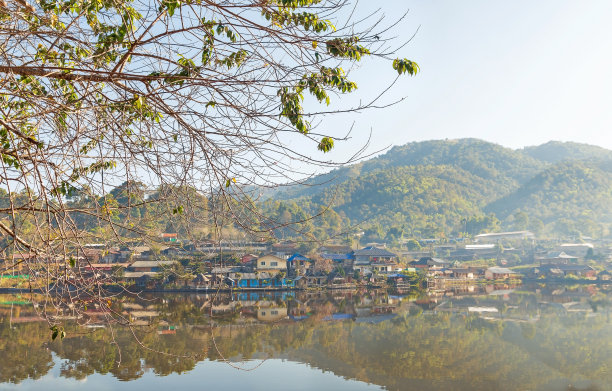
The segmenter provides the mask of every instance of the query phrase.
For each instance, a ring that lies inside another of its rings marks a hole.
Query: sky
[[[465,0],[387,0],[375,2],[361,0],[358,13],[362,16],[379,7],[389,22],[408,11],[408,15],[394,31],[401,42],[416,33],[411,42],[400,50],[397,56],[412,59],[420,65],[421,71],[416,77],[403,77],[384,98],[388,102],[403,98],[401,102],[390,108],[366,111],[357,115],[326,117],[320,125],[322,130],[343,134],[354,123],[351,141],[337,144],[335,152],[339,157],[348,156],[364,143],[371,131],[370,151],[421,140],[475,137],[513,148],[542,144],[550,140],[582,142],[612,149],[612,24],[609,19],[612,14],[612,0],[565,1],[561,0]],[[358,83],[359,92],[353,96],[340,98],[345,105],[372,96],[396,77],[388,62],[367,60],[350,75]]]

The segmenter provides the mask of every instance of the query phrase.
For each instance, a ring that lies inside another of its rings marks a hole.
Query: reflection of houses
[[[234,273],[230,274],[228,279],[229,285],[233,287],[244,288],[290,288],[295,287],[295,281],[287,278],[279,278],[275,275],[265,272],[259,272],[255,273]]]
[[[495,267],[491,267],[485,270],[485,278],[489,280],[500,280],[514,278],[519,278],[521,275],[507,268]]]
[[[257,314],[257,319],[261,321],[267,322],[271,322],[280,320],[287,317],[287,308],[283,307],[272,307],[268,308],[262,308],[258,309]]]
[[[287,307],[282,306],[273,301],[261,301],[257,303],[257,319],[264,322],[271,322],[278,321],[287,317],[288,313]]]

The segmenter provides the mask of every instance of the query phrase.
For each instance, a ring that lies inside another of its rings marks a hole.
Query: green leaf
[[[405,73],[408,73],[413,76],[417,74],[421,70],[417,63],[407,59],[394,59],[392,66],[396,70],[400,76]]]
[[[210,107],[209,106],[214,108],[216,106],[216,102],[212,101],[210,101],[206,104],[206,108]]]
[[[69,263],[72,268],[74,268],[76,265],[76,260],[72,257],[69,258]]]
[[[328,137],[324,137],[320,142],[318,146],[319,150],[325,153],[329,152],[333,147],[334,146],[334,142],[332,138]]]

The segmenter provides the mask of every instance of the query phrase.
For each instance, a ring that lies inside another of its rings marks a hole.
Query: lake
[[[178,389],[325,390],[612,390],[612,324],[610,320],[611,287],[591,285],[536,285],[519,287],[499,286],[479,286],[458,288],[452,291],[338,291],[211,294],[149,294],[119,297],[111,307],[131,323],[126,325],[106,320],[104,313],[93,304],[82,317],[65,321],[66,338],[52,341],[48,323],[38,318],[35,304],[40,298],[27,295],[0,294],[0,390],[47,390],[51,389],[132,390]]]

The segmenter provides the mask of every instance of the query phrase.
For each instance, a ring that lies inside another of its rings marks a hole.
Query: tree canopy
[[[338,139],[333,134],[319,133],[312,122],[340,109],[329,106],[333,97],[354,91],[358,86],[345,69],[372,55],[388,62],[390,72],[413,75],[420,71],[416,62],[395,57],[389,36],[394,23],[385,24],[376,16],[352,21],[352,4],[343,0],[167,0],[138,2],[131,0],[12,0],[0,3],[0,176],[7,203],[3,204],[0,229],[7,237],[11,253],[31,252],[40,263],[68,261],[71,249],[87,242],[108,239],[97,230],[82,230],[76,220],[83,219],[109,227],[110,233],[120,240],[119,231],[147,236],[146,224],[139,224],[143,205],[154,201],[164,205],[166,215],[193,217],[190,211],[204,207],[216,218],[230,218],[245,230],[258,225],[254,205],[246,193],[254,185],[274,186],[287,180],[288,162],[298,160],[317,165],[330,165],[316,154],[330,151]],[[291,140],[299,136],[313,141],[312,152],[292,148]],[[161,190],[149,195],[139,181]],[[133,184],[111,193],[121,183]],[[362,110],[372,103],[344,110]],[[215,200],[211,205],[200,199]]]

